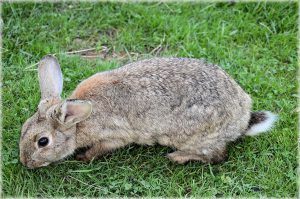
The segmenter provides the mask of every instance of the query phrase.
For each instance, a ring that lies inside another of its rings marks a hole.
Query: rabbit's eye
[[[47,137],[43,137],[39,139],[38,142],[38,146],[43,147],[45,147],[49,142],[48,138]]]

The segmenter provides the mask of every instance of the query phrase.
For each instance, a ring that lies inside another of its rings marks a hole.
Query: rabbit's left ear
[[[38,70],[38,74],[41,93],[41,99],[39,105],[38,104],[39,119],[43,119],[46,115],[46,111],[54,104],[58,103],[60,100],[60,96],[62,92],[63,83],[63,79],[61,69],[59,64],[57,60],[54,56],[50,55],[45,55],[39,63]]]
[[[60,100],[60,96],[62,92],[63,84],[63,78],[60,66],[57,60],[54,56],[51,55],[47,55],[39,62],[38,71],[39,80],[41,93],[41,100],[55,98],[59,98]]]
[[[70,99],[72,100],[67,100],[65,101],[57,107],[56,112],[56,118],[59,122],[60,123],[65,126],[70,127],[88,118],[91,114],[92,110],[92,106],[91,102],[84,100],[76,100]]]

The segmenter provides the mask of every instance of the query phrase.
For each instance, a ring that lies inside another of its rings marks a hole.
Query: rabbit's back
[[[79,84],[71,97],[92,100],[94,105],[94,113],[90,120],[97,121],[99,125],[103,129],[108,129],[119,128],[128,133],[126,135],[138,143],[145,143],[150,144],[156,142],[166,145],[178,147],[192,136],[199,134],[199,136],[208,134],[215,131],[221,126],[227,125],[231,122],[236,122],[236,129],[245,130],[250,116],[251,102],[250,98],[235,81],[231,78],[222,70],[218,66],[208,63],[203,60],[174,58],[154,58],[129,64],[112,71],[97,74]],[[129,136],[130,132],[134,133]]]

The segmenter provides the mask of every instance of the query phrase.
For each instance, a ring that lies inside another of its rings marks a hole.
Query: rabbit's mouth
[[[49,162],[43,162],[39,163],[34,161],[29,161],[29,163],[28,161],[26,165],[29,169],[33,169],[47,166],[51,163]]]

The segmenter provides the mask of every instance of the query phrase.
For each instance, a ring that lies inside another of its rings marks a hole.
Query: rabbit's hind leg
[[[196,160],[200,161],[204,163],[208,163],[213,164],[220,163],[226,160],[228,156],[227,151],[227,143],[235,140],[241,136],[244,128],[239,127],[242,125],[236,125],[236,122],[231,124],[224,124],[224,128],[219,128],[216,132],[211,132],[195,134],[183,144],[177,147],[178,151],[175,152],[168,155],[169,158],[174,161],[180,163],[184,163],[191,160]]]
[[[190,154],[183,151],[177,151],[167,154],[167,156],[170,160],[179,164],[183,164],[189,161],[194,160],[199,160],[200,157],[198,155],[194,154]]]
[[[222,145],[219,144],[214,147],[201,147],[195,150],[189,151],[176,151],[167,155],[169,159],[180,164],[183,164],[189,161],[200,161],[203,163],[208,163],[215,164],[220,163],[226,160],[228,156],[227,155],[226,145],[222,143]]]

